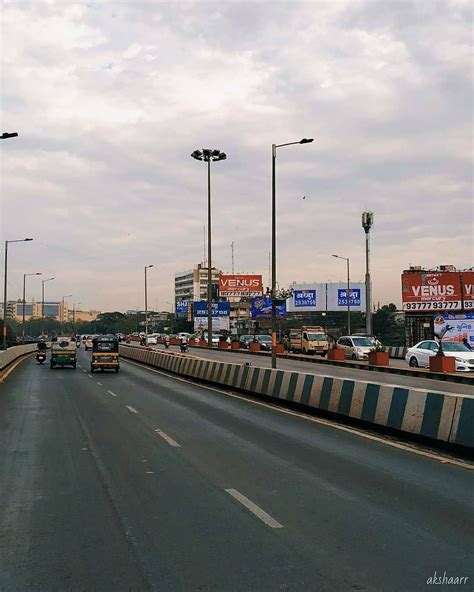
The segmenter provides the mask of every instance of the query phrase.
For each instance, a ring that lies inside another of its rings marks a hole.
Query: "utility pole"
[[[373,212],[362,212],[362,226],[365,232],[366,262],[365,284],[366,296],[366,331],[367,335],[372,335],[372,304],[371,306],[372,298],[371,282],[370,271],[370,230],[373,224],[374,217]]]

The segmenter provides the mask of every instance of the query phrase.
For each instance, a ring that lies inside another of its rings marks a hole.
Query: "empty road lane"
[[[15,591],[233,591],[413,591],[422,589],[435,573],[469,578],[473,584],[474,472],[470,468],[419,455],[307,418],[171,377],[124,360],[120,373],[88,373],[90,354],[79,351],[79,368],[52,370],[27,358],[0,387],[0,591]]]

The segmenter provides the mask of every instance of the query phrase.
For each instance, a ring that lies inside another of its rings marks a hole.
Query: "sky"
[[[28,278],[27,298],[41,299],[41,279],[56,277],[47,286],[46,299],[57,300],[71,293],[68,301],[83,309],[124,310],[143,307],[144,266],[149,264],[149,302],[152,309],[171,310],[175,272],[190,269],[204,258],[203,228],[207,219],[207,166],[189,157],[196,148],[224,150],[228,159],[212,165],[212,262],[225,271],[231,271],[231,243],[235,244],[235,271],[262,274],[266,286],[271,242],[271,145],[313,138],[314,143],[280,148],[277,154],[277,279],[281,287],[297,282],[345,280],[345,262],[331,257],[332,253],[351,258],[351,279],[363,280],[365,272],[365,239],[360,216],[365,209],[375,212],[371,240],[374,303],[401,302],[400,272],[410,265],[469,267],[473,265],[472,4],[469,0],[264,2],[155,2],[2,0],[2,130],[20,134],[1,144],[1,240],[34,237],[34,242],[9,245],[9,298],[21,298],[23,273],[42,272],[42,278]]]

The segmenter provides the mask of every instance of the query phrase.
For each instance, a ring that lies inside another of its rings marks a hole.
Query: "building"
[[[94,310],[88,310],[74,309],[72,310],[68,310],[68,318],[69,322],[77,323],[80,322],[91,322],[96,320],[101,313],[100,311]]]
[[[175,303],[184,300],[192,302],[197,301],[207,300],[208,269],[206,264],[200,263],[191,270],[180,272],[175,274]],[[213,299],[217,300],[219,279],[220,270],[214,267],[211,268],[212,279]]]
[[[6,314],[7,319],[13,319],[15,316],[16,301],[7,301],[7,316]],[[4,314],[4,305],[2,301],[0,304],[0,316],[3,320]]]

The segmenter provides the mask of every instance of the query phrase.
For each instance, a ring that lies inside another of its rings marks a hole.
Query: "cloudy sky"
[[[21,297],[22,273],[39,271],[57,279],[49,284],[48,296],[56,300],[69,293],[82,309],[121,310],[143,306],[143,266],[150,263],[150,303],[169,310],[175,271],[189,269],[203,258],[203,226],[206,222],[206,168],[189,156],[195,148],[209,147],[224,150],[229,158],[213,167],[213,259],[223,270],[231,270],[231,241],[235,243],[235,270],[262,273],[268,285],[268,256],[270,248],[271,145],[314,136],[315,143],[281,148],[278,154],[278,283],[345,279],[345,262],[331,258],[332,252],[351,257],[352,279],[364,278],[364,235],[359,217],[366,207],[376,213],[372,237],[374,301],[400,303],[400,271],[412,263],[430,267],[446,263],[461,267],[473,265],[472,145],[472,5],[471,0],[263,2],[153,2],[2,0],[2,131],[17,131],[20,137],[2,142],[2,240],[34,236],[34,242],[10,246],[9,296]],[[30,278],[28,295],[40,299],[40,279]]]

